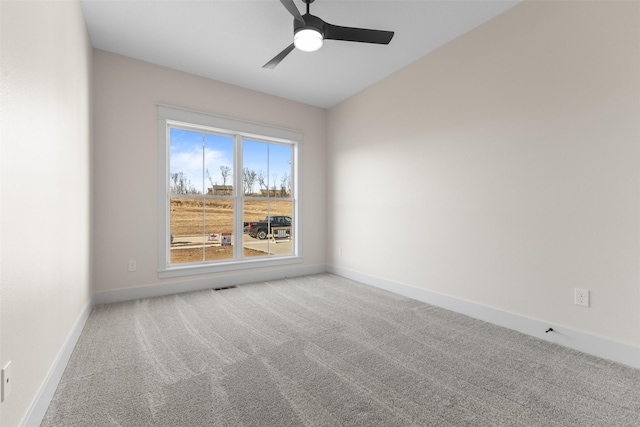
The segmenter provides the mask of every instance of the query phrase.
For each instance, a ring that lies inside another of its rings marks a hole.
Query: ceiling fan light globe
[[[307,29],[302,29],[296,32],[294,36],[294,44],[297,49],[307,52],[312,52],[317,50],[321,48],[323,44],[323,37],[321,33],[317,30],[312,28],[305,28]]]

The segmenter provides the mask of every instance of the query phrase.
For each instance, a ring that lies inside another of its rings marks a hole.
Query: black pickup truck
[[[291,217],[287,216],[267,216],[263,221],[253,222],[248,222],[244,224],[245,230],[249,235],[251,237],[261,239],[261,240],[266,239],[269,235],[274,234],[274,237],[281,237],[282,232],[283,230],[286,237],[290,237],[291,224],[292,222]]]

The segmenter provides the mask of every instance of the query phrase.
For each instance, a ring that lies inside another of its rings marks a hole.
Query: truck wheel
[[[259,230],[257,233],[257,235],[258,239],[263,240],[267,238],[267,234],[265,230]]]

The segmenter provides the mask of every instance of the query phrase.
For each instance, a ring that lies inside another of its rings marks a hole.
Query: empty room
[[[0,426],[640,426],[640,0],[352,0],[1,0],[0,5]]]

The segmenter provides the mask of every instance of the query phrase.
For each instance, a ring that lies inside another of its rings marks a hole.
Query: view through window
[[[221,129],[180,122],[166,121],[166,187],[167,197],[166,212],[167,226],[165,267],[214,265],[296,256],[295,162],[297,142]]]

